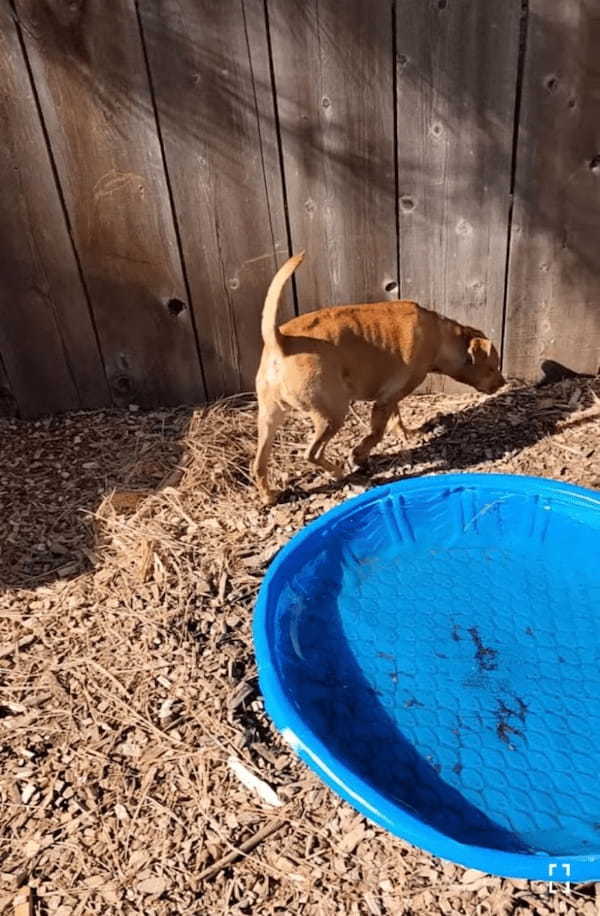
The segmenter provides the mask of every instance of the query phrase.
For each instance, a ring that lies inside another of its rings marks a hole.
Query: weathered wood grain
[[[600,364],[600,48],[600,15],[595,0],[575,0],[554,4],[530,0],[520,125],[519,130],[514,210],[510,254],[505,359],[508,372],[523,378],[539,377],[540,363],[549,358],[580,372],[596,372]]]
[[[462,322],[481,328],[500,345],[502,331],[503,309],[520,16],[520,0],[509,0],[504,4],[480,3],[473,0],[405,0],[397,5],[396,46],[400,252],[400,293]]]
[[[535,378],[545,358],[593,373],[600,365],[600,221],[600,65],[596,51],[600,27],[594,0],[490,4],[467,0],[167,0],[15,0],[21,34],[7,2],[0,6],[0,268],[0,382],[10,411],[15,399],[24,415],[134,401],[144,406],[198,402],[206,395],[217,396],[251,388],[261,347],[259,328],[264,293],[277,265],[292,251],[305,248],[308,256],[295,278],[301,311],[331,303],[406,296],[483,330],[504,346],[505,369],[512,375]],[[513,155],[520,35],[527,35],[516,159]],[[284,319],[294,311],[291,283],[280,316]],[[520,32],[522,5],[528,16],[527,32]]]
[[[140,10],[166,156],[192,295],[209,393],[214,396],[252,389],[262,343],[260,337],[260,316],[266,290],[279,259],[288,254],[263,3],[250,0],[141,0]],[[289,297],[281,319],[293,314]]]
[[[90,0],[65,3],[60,0],[17,0],[17,9],[22,20],[27,49],[93,311],[113,398],[119,403],[136,402],[142,406],[200,402],[204,392],[195,334],[184,282],[134,2],[130,0]]]
[[[253,84],[259,127],[264,176],[268,194],[269,212],[275,246],[276,260],[275,267],[279,267],[293,253],[291,247],[291,235],[287,210],[286,192],[279,132],[277,104],[272,69],[272,59],[267,6],[264,0],[242,0]],[[294,279],[282,293],[282,320],[293,316],[298,311],[293,293]],[[280,242],[285,237],[286,245]]]
[[[10,384],[1,356],[0,357],[0,417],[13,417],[18,415],[19,409],[12,391]]]
[[[100,354],[53,173],[25,61],[9,5],[3,3],[0,7],[0,120],[2,135],[0,147],[0,347],[6,375],[3,385],[11,391],[23,416],[29,417],[83,407],[101,406],[110,402]]]
[[[268,6],[276,90],[293,245],[294,250],[306,249],[307,257],[296,277],[301,311],[332,303],[374,301],[385,297],[385,287],[394,292],[397,288],[397,252],[395,193],[392,5],[385,0],[269,0]]]

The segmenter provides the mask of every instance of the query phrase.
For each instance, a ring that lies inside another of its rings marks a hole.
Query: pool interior
[[[386,495],[307,537],[277,571],[278,598],[271,625],[282,689],[307,725],[338,759],[387,799],[459,842],[507,851],[570,855],[600,853],[600,662],[597,531],[570,500],[458,488],[441,494]]]

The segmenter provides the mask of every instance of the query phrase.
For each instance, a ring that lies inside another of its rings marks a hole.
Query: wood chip
[[[478,881],[483,878],[488,876],[484,873],[474,868],[470,868],[465,870],[460,879],[460,883],[464,885],[472,884],[474,882]]]
[[[246,767],[237,758],[230,756],[227,762],[229,767],[245,787],[256,793],[266,804],[275,807],[281,807],[283,803],[274,790],[263,780],[259,778]]]
[[[129,814],[126,807],[120,803],[116,804],[114,809],[115,815],[119,821],[124,822],[129,820]]]
[[[35,641],[36,637],[34,634],[29,634],[22,637],[14,643],[6,643],[0,646],[0,659],[7,657],[29,646]]]
[[[27,805],[37,791],[37,786],[30,783],[26,783],[21,789],[21,799],[23,804]]]
[[[163,877],[151,876],[137,883],[137,889],[143,894],[158,897],[166,890],[167,884],[166,880]]]
[[[124,513],[135,512],[138,508],[151,494],[149,491],[120,490],[113,492],[110,498],[110,502],[114,510],[118,513]]]
[[[27,887],[22,887],[17,893],[14,899],[13,908],[13,916],[33,916],[33,894],[31,888]]]

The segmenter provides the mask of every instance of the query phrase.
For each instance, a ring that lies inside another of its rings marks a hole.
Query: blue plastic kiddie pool
[[[583,881],[600,879],[600,498],[594,492],[548,480],[514,476],[465,474],[418,478],[371,490],[329,512],[305,528],[276,556],[264,580],[255,613],[254,634],[260,681],[269,715],[294,749],[332,789],[377,824],[436,855],[495,874],[534,879]]]

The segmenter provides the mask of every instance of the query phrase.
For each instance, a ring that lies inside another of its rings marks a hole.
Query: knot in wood
[[[186,308],[185,303],[181,299],[175,298],[170,298],[167,303],[167,307],[169,314],[175,317],[179,316]]]

